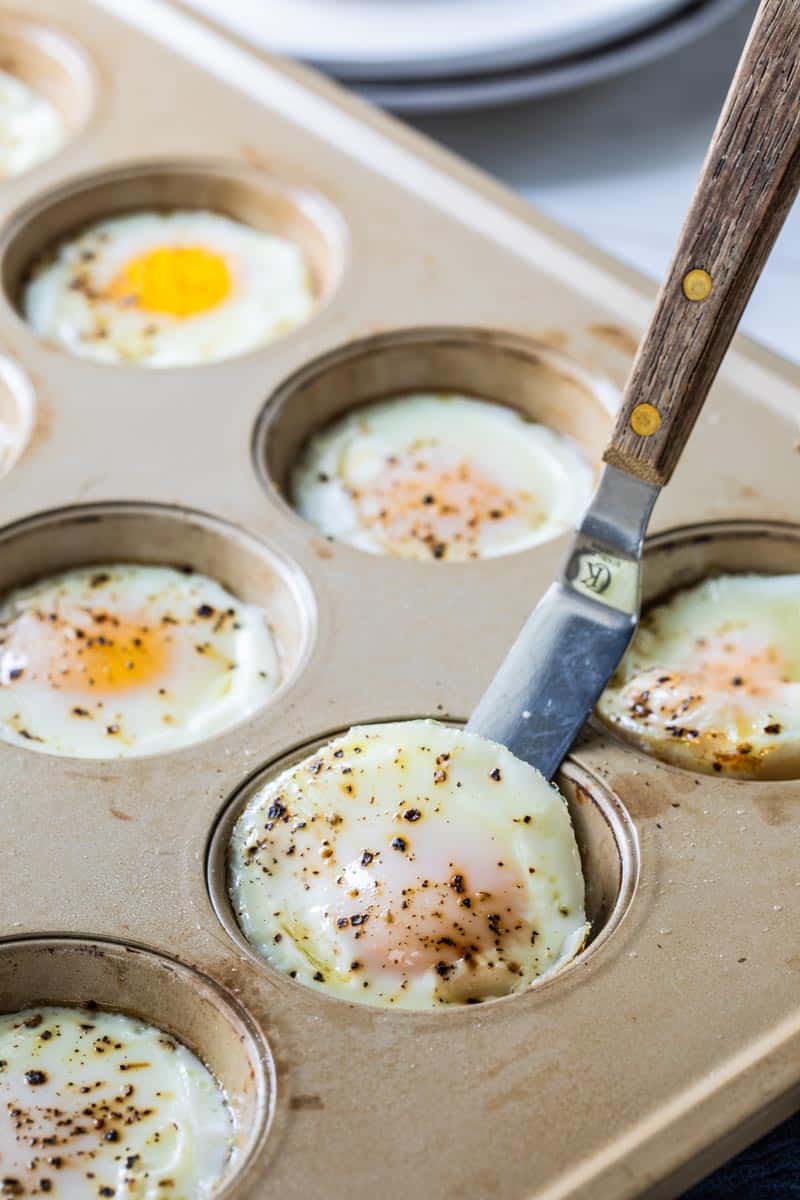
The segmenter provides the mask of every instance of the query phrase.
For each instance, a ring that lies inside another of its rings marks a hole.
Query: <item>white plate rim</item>
[[[444,80],[359,84],[356,88],[359,95],[373,103],[396,113],[409,115],[497,107],[522,101],[541,98],[596,83],[648,64],[675,51],[695,38],[704,36],[745,5],[748,0],[700,0],[689,6],[688,11],[638,36],[613,45],[593,54],[509,72]]]
[[[262,49],[307,61],[346,79],[413,79],[510,68],[584,51],[641,30],[680,8],[687,0],[184,0],[187,5]]]

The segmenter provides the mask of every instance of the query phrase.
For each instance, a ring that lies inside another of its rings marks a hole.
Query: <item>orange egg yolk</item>
[[[227,263],[221,255],[199,246],[161,246],[129,260],[113,280],[108,291],[109,297],[120,303],[133,305],[149,313],[185,318],[209,311],[225,300],[232,290],[232,279]]]
[[[410,975],[458,961],[503,954],[510,935],[515,936],[523,921],[525,885],[510,862],[499,859],[491,844],[481,845],[461,837],[456,854],[448,853],[437,837],[420,839],[415,854],[399,854],[391,849],[377,857],[366,871],[355,863],[344,871],[345,877],[354,876],[360,883],[358,900],[341,897],[334,914],[339,936],[347,936],[353,957],[371,967],[390,965]],[[371,915],[364,923],[353,922],[351,912],[364,910]]]
[[[27,611],[8,626],[2,651],[3,675],[11,684],[21,679],[46,681],[52,687],[87,696],[127,692],[149,684],[167,671],[171,640],[168,626],[150,626],[145,622],[100,611],[81,612],[70,618],[58,614]]]
[[[751,695],[766,695],[773,691],[777,685],[787,682],[791,672],[775,645],[767,645],[756,647],[743,647],[734,641],[723,641],[722,645],[713,648],[706,658],[701,647],[700,661],[696,674],[715,690],[724,690],[728,687],[746,689]]]
[[[710,693],[728,694],[732,698],[743,696],[769,698],[796,677],[796,668],[786,660],[776,645],[747,630],[740,634],[735,631],[696,638],[694,642],[694,658],[691,666],[676,670],[665,669],[659,676],[658,683],[668,694],[685,687],[691,688],[697,700]]]
[[[388,542],[400,544],[414,542],[424,544],[434,558],[445,558],[458,552],[458,558],[475,552],[482,526],[520,514],[535,524],[541,521],[542,515],[533,497],[527,492],[513,492],[501,487],[475,464],[468,461],[446,464],[437,461],[437,454],[412,453],[389,458],[378,478],[350,492],[365,526],[378,527]]]

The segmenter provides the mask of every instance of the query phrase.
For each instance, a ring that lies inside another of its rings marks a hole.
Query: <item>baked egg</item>
[[[63,118],[58,109],[21,79],[0,69],[0,178],[10,178],[18,175],[50,157],[63,145],[67,138],[67,129]]]
[[[169,368],[213,362],[256,349],[294,328],[310,316],[315,300],[309,267],[300,248],[289,240],[247,226],[225,215],[199,209],[167,212],[143,211],[98,222],[61,244],[35,264],[21,297],[24,316],[40,337],[76,355],[102,362]]]
[[[419,393],[375,402],[353,409],[310,438],[291,475],[290,496],[293,507],[323,535],[373,553],[430,561],[461,561],[510,553],[553,538],[572,526],[588,502],[593,480],[591,468],[576,445],[556,432],[503,405],[467,396],[439,393]]]
[[[723,574],[686,588],[646,611],[629,650],[598,705],[598,713],[609,726],[642,749],[663,760],[685,768],[743,778],[787,778],[800,776],[800,575]]]
[[[178,748],[223,731],[256,709],[272,694],[282,678],[278,656],[264,610],[241,602],[217,582],[202,575],[157,565],[116,564],[71,570],[9,593],[0,604],[0,737],[33,750],[88,758],[144,755]]]
[[[579,952],[588,934],[581,863],[566,803],[554,786],[505,748],[466,731],[423,720],[355,727],[259,788],[248,801],[233,830],[228,857],[230,899],[240,927],[257,954],[278,970],[305,984],[350,1001],[412,1009],[477,1002],[518,992],[564,965]]]
[[[222,1089],[205,1066],[187,1047],[157,1028],[122,1014],[86,1008],[46,1006],[0,1016],[0,1195],[12,1197],[49,1195],[54,1200],[86,1200],[98,1197],[134,1198],[138,1200],[201,1200],[212,1195],[230,1157],[235,1136],[233,1115]]]

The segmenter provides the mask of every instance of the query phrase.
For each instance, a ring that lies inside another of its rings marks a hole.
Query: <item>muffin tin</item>
[[[736,783],[660,765],[589,724],[561,774],[586,869],[592,941],[564,972],[517,997],[425,1013],[381,1011],[313,993],[255,960],[233,923],[224,888],[224,836],[253,783],[351,723],[421,715],[464,720],[564,553],[566,538],[488,562],[429,564],[375,557],[322,539],[289,509],[283,491],[293,456],[311,430],[352,403],[415,387],[464,389],[519,407],[576,437],[598,465],[618,394],[649,308],[653,289],[540,217],[491,182],[304,70],[258,56],[167,1],[32,0],[0,21],[0,36],[65,48],[72,99],[84,98],[71,142],[55,158],[2,187],[0,346],[10,365],[0,376],[0,413],[37,411],[26,449],[0,481],[0,590],[71,565],[122,559],[195,566],[270,611],[282,657],[285,683],[263,709],[225,734],[178,752],[134,760],[65,760],[0,743],[0,789],[4,834],[0,856],[0,1009],[89,1000],[136,1013],[173,1031],[202,1056],[229,1090],[241,1133],[220,1198],[362,1197],[521,1200],[670,1196],[791,1110],[800,1080],[800,862],[800,782]],[[311,322],[268,347],[219,365],[163,370],[96,365],[40,344],[16,311],[20,282],[32,258],[56,237],[96,217],[147,204],[207,205],[299,238],[313,263],[319,303]],[[740,340],[732,351],[675,476],[656,507],[644,581],[650,596],[715,569],[800,570],[797,494],[800,372]]]

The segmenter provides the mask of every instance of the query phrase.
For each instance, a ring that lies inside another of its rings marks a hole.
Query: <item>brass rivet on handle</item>
[[[712,291],[713,283],[711,276],[707,271],[701,268],[697,268],[689,271],[683,279],[683,292],[687,299],[694,302],[698,302],[706,299]]]
[[[661,427],[661,414],[655,406],[649,403],[644,402],[637,405],[632,412],[629,421],[631,429],[638,435],[644,437],[652,435]]]

